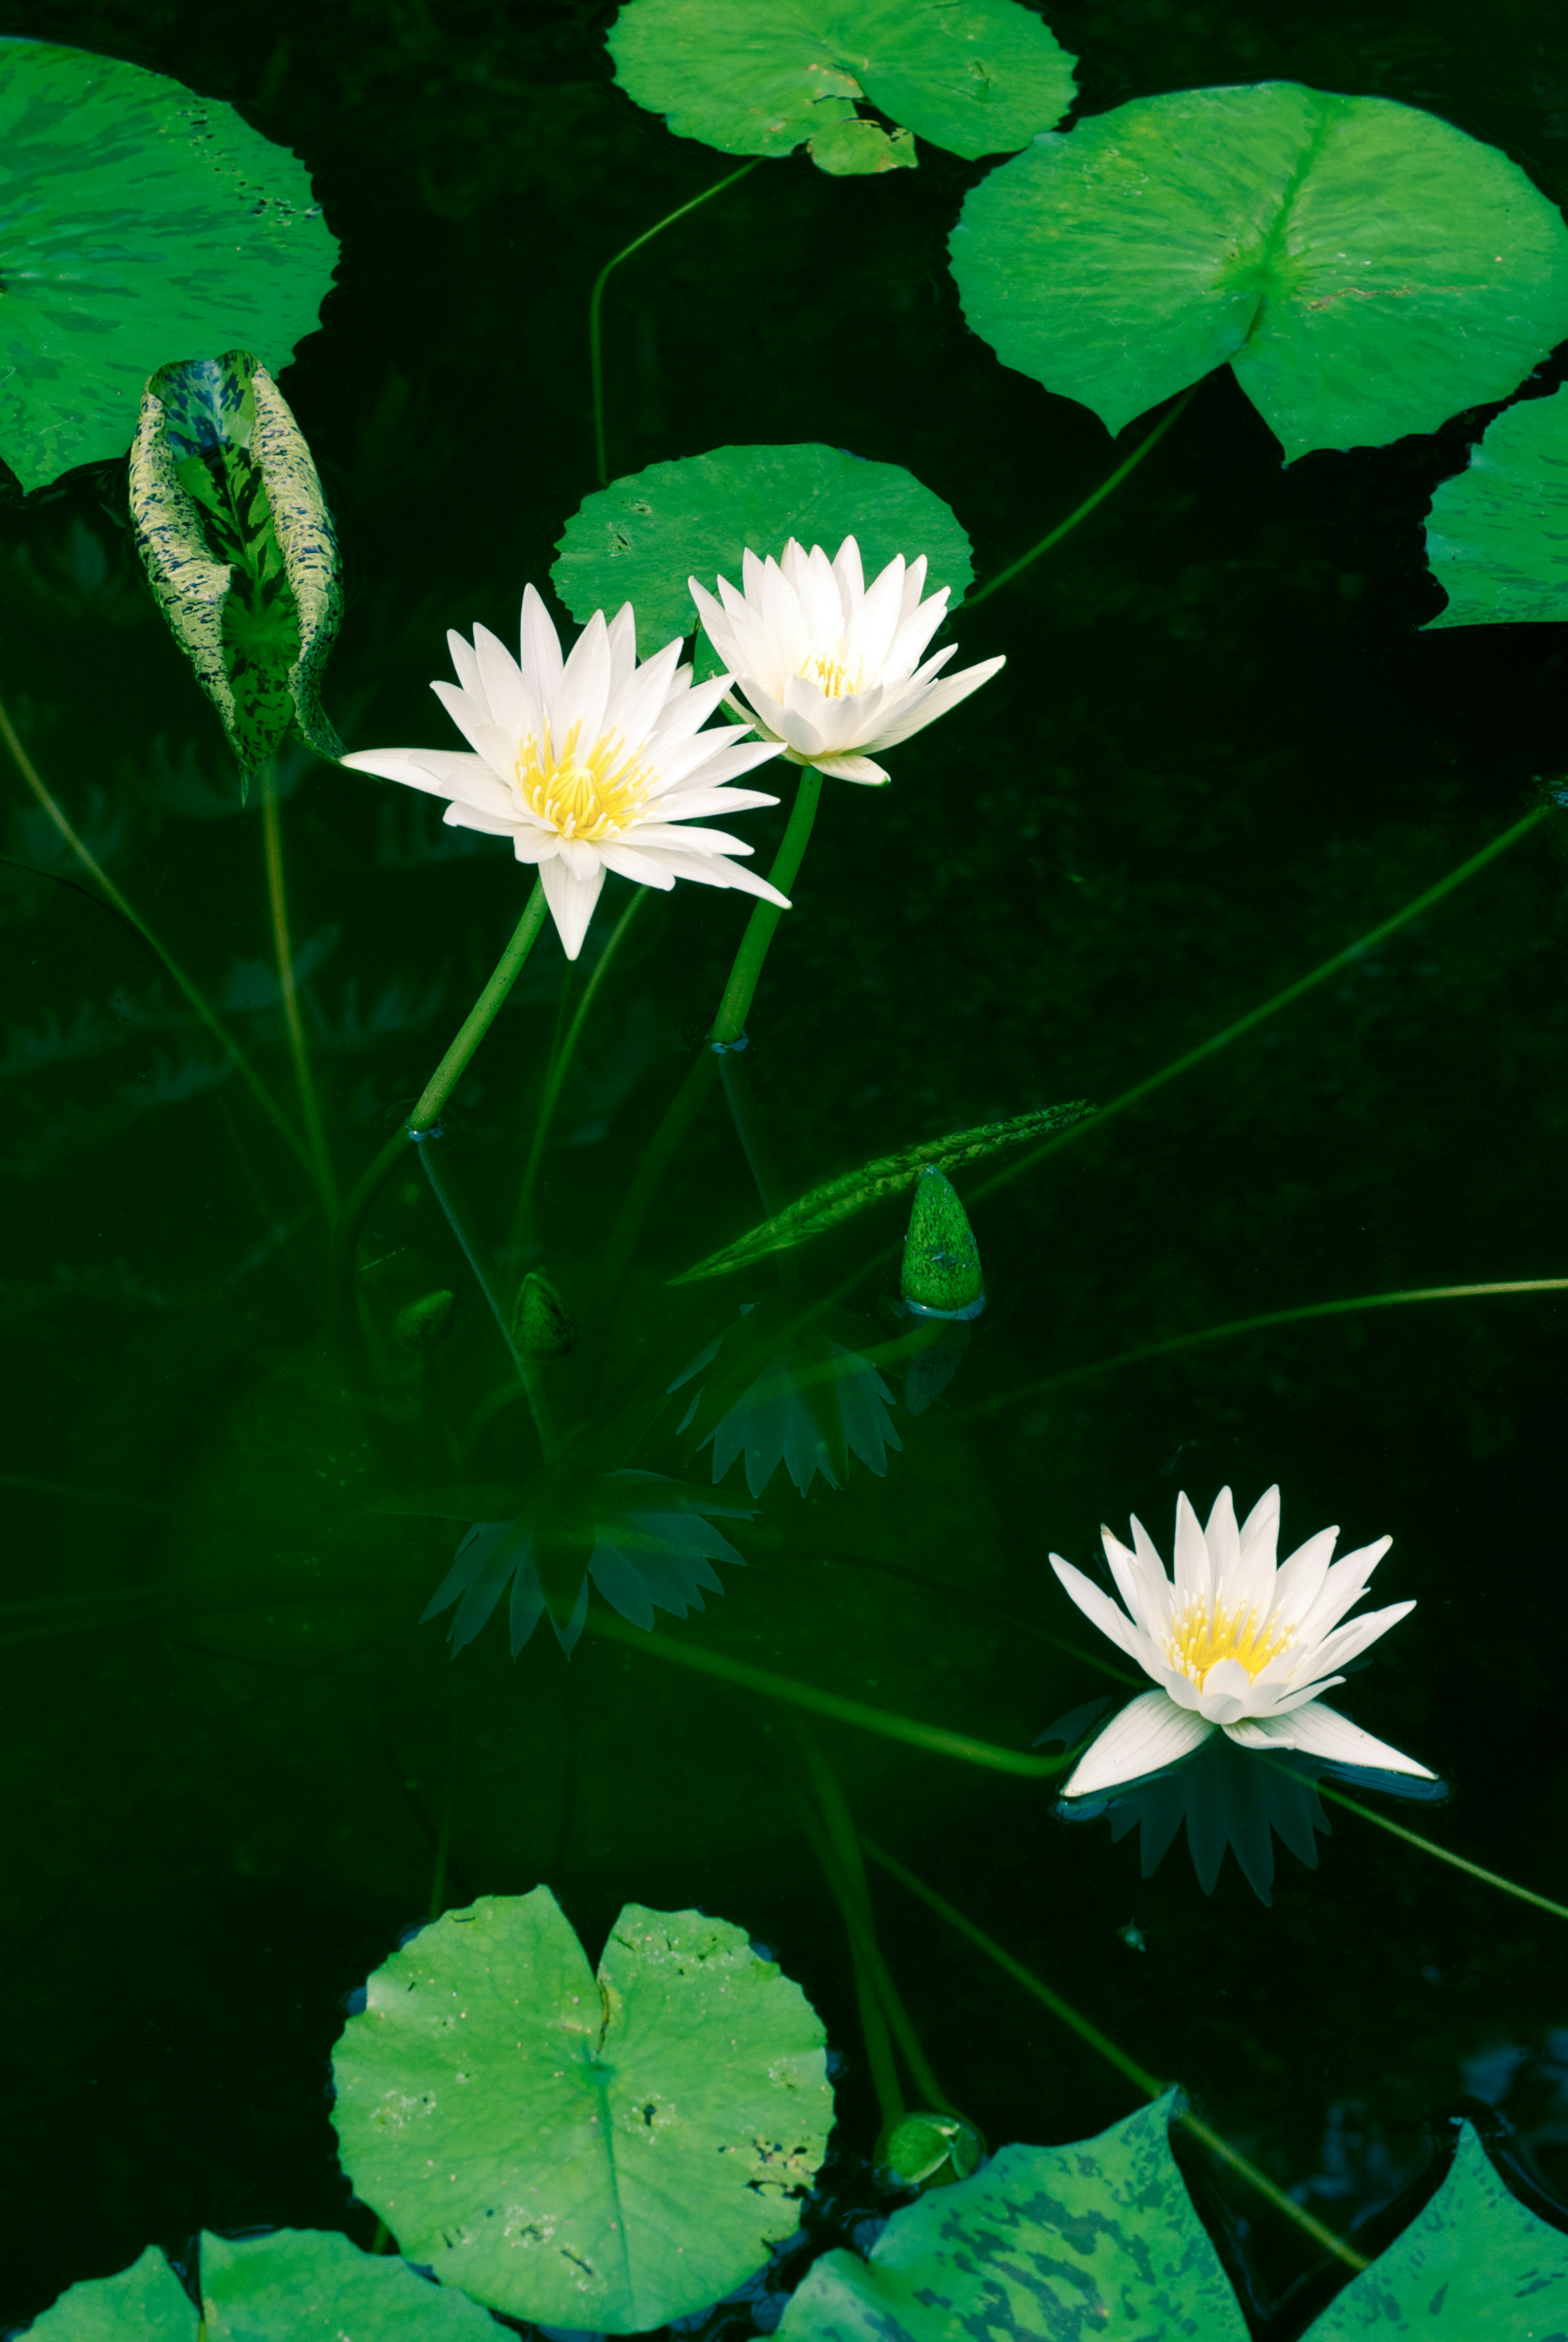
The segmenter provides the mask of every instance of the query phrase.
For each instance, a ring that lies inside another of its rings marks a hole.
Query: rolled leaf
[[[940,1138],[921,1142],[824,1185],[669,1282],[679,1285],[726,1275],[807,1240],[910,1185],[929,1165],[945,1172],[1008,1146],[1042,1136],[1079,1121],[1093,1110],[1088,1102],[1077,1101],[1033,1111],[1002,1123],[983,1125]]]
[[[230,351],[221,358],[165,365],[147,382],[130,465],[130,504],[136,539],[159,606],[219,716],[241,769],[242,796],[253,773],[295,733],[325,757],[341,754],[341,743],[320,706],[320,680],[341,615],[337,547],[308,444],[263,364],[247,351]]]

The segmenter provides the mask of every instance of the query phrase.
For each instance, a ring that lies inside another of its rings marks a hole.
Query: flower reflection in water
[[[714,1338],[668,1386],[679,1391],[723,1356],[720,1371],[697,1388],[679,1427],[683,1436],[695,1431],[694,1453],[712,1446],[714,1483],[717,1484],[742,1455],[749,1493],[760,1496],[782,1462],[803,1497],[818,1474],[834,1489],[844,1485],[852,1454],[879,1477],[886,1476],[886,1449],[903,1449],[888,1412],[894,1396],[874,1366],[818,1326],[781,1341],[771,1304],[743,1304],[738,1324]]]

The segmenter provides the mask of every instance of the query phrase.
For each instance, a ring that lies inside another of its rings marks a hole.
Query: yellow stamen
[[[1254,1680],[1268,1662],[1293,1645],[1295,1630],[1293,1625],[1263,1626],[1253,1606],[1228,1611],[1220,1604],[1191,1596],[1183,1607],[1174,1615],[1166,1649],[1168,1663],[1200,1688],[1210,1668],[1222,1659],[1236,1659]]]
[[[802,677],[814,682],[826,696],[832,699],[857,694],[861,688],[862,678],[858,671],[853,676],[840,660],[814,654],[808,656],[799,671]]]
[[[558,752],[554,750],[547,721],[542,742],[530,733],[520,745],[515,767],[515,785],[521,800],[564,836],[594,842],[616,836],[644,811],[653,776],[626,750],[618,734],[600,736],[585,757],[578,756],[580,725],[574,725]]]

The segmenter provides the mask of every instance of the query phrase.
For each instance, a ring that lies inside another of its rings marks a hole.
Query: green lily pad
[[[242,794],[253,771],[295,731],[325,757],[341,755],[341,743],[320,706],[320,682],[342,610],[335,535],[307,443],[266,369],[251,353],[235,350],[219,358],[165,365],[147,383],[130,464],[129,494],[136,540],[163,613],[219,716],[241,768]]]
[[[967,319],[1005,363],[1094,409],[1112,431],[1225,362],[1293,458],[1313,448],[1382,444],[1407,433],[1430,431],[1464,406],[1506,396],[1568,330],[1568,232],[1559,213],[1507,157],[1432,115],[1383,99],[1342,96],[1281,82],[1181,92],[1133,102],[1035,142],[972,190],[949,247]]]
[[[814,132],[807,145],[813,161],[829,175],[874,175],[897,167],[916,167],[918,160],[914,138],[906,129],[895,129],[890,136],[876,122],[858,117],[831,122]]]
[[[815,2262],[780,2322],[781,2342],[954,2342],[960,2337],[1104,2337],[1104,2342],[1143,2342],[1164,2335],[1189,2342],[1245,2342],[1247,2328],[1213,2245],[1195,2214],[1168,2146],[1173,2093],[1092,2139],[1059,2148],[1006,2146],[974,2175],[894,2213],[866,2261],[839,2250]]]
[[[494,2309],[539,2323],[637,2333],[704,2307],[754,2270],[797,2222],[796,2206],[824,2157],[832,2109],[820,2023],[799,1987],[752,1951],[743,1928],[692,1912],[663,1914],[628,1904],[613,1927],[597,1977],[550,1891],[543,1886],[524,1897],[484,1897],[428,1927],[371,1977],[365,2011],[351,2019],[335,2053],[339,2149],[357,2193],[381,2216],[408,2255]]]
[[[1073,100],[1074,63],[1039,18],[1013,0],[947,0],[914,8],[905,0],[627,0],[608,36],[619,84],[638,105],[665,116],[672,131],[729,153],[780,156],[833,125],[855,122],[854,100],[866,99],[894,123],[965,158],[1017,149],[1059,119]],[[817,154],[828,170],[843,167]]]
[[[208,2342],[458,2342],[496,2331],[488,2315],[462,2294],[442,2291],[395,2257],[365,2253],[335,2231],[285,2231],[235,2241],[204,2232],[199,2246],[201,2313],[162,2254],[150,2246],[136,2264],[118,2276],[75,2284],[26,2331],[40,2342],[197,2342],[198,2329]]]
[[[40,41],[5,39],[0,48],[0,452],[27,490],[75,465],[122,455],[131,441],[145,378],[170,360],[213,356],[240,341],[259,352],[275,375],[315,325],[338,252],[299,161],[248,126],[233,109],[135,65]]]
[[[1373,2332],[1384,2342],[1416,2334],[1433,2342],[1547,2342],[1568,2328],[1568,2237],[1544,2223],[1511,2194],[1495,2172],[1473,2127],[1463,2124],[1453,2164],[1437,2194],[1372,2267],[1355,2277],[1310,2329],[1304,2342],[1343,2342]]]
[[[973,578],[970,541],[949,506],[901,465],[861,458],[818,443],[722,447],[701,455],[657,464],[589,495],[567,525],[551,576],[561,599],[580,624],[630,599],[635,607],[639,654],[645,656],[696,623],[686,580],[694,574],[706,584],[722,573],[739,585],[743,552],[781,556],[790,537],[835,552],[846,535],[856,535],[868,580],[898,554],[929,560],[928,592],[948,586],[955,604]]]
[[[1568,391],[1566,386],[1547,398],[1521,402],[1496,416],[1471,454],[1469,469],[1435,490],[1426,531],[1427,557],[1433,575],[1447,592],[1448,605],[1427,629],[1500,622],[1568,621]]]

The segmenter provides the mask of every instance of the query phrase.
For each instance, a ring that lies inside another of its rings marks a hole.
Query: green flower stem
[[[864,1704],[692,1645],[653,1636],[614,1614],[590,1606],[585,1624],[597,1634],[655,1659],[691,1669],[781,1701],[940,1755],[1025,1778],[1049,1778],[1063,1770],[1069,1758],[1040,1757],[961,1735]]]
[[[1074,1125],[1048,1139],[984,1182],[965,1198],[969,1209],[1056,1151],[1101,1128],[1109,1120],[1213,1056],[1306,994],[1393,933],[1441,901],[1560,809],[1551,802],[1537,806],[1444,877],[1372,930],[1228,1026]],[[901,1256],[902,1239],[871,1255],[825,1295],[809,1306],[785,1331],[783,1340],[794,1338],[884,1264]]]
[[[982,1183],[966,1200],[970,1208],[1064,1146],[1102,1128],[1107,1121],[1217,1053],[1308,993],[1405,925],[1436,905],[1545,821],[1557,806],[1542,803],[1416,898],[1324,962],[1164,1068],[1119,1095],[1104,1107],[1051,1137]]]
[[[797,1782],[790,1783],[790,1795],[800,1826],[845,1920],[867,2067],[876,2097],[882,2130],[889,2133],[906,2113],[885,2007],[863,1945],[867,1927],[861,1911],[854,1905],[820,1818]]]
[[[709,1040],[721,1046],[734,1044],[742,1035],[771,944],[783,913],[777,906],[761,900],[755,902],[740,947],[737,951]],[[816,766],[802,765],[795,797],[784,839],[768,875],[769,882],[787,896],[797,877],[814,828],[824,777]]]
[[[809,1727],[798,1724],[796,1731],[826,1831],[826,1854],[818,1854],[843,1909],[858,1960],[880,2001],[881,2008],[904,2057],[921,2103],[936,2112],[958,2112],[941,2088],[896,1989],[877,1941],[861,1843],[840,1784]]]
[[[316,1180],[329,1220],[336,1217],[339,1199],[310,1066],[295,974],[285,884],[275,762],[268,756],[261,774],[265,862],[275,950],[285,1023],[307,1141],[315,1169]]]
[[[520,1253],[524,1243],[534,1191],[558,1097],[600,986],[618,948],[647,897],[649,888],[639,886],[633,894],[598,957],[558,1049],[553,1053],[537,1115],[514,1224],[512,1251]]]
[[[617,266],[666,228],[754,171],[765,157],[758,156],[676,208],[632,241],[607,262],[595,279],[589,297],[588,318],[591,378],[596,472],[601,487],[608,485],[602,355],[602,301],[607,280]]]
[[[95,860],[42,779],[27,754],[4,705],[0,703],[0,735],[27,786],[56,830],[98,886],[105,899],[155,955],[193,1011],[214,1036],[256,1101],[307,1174],[315,1180],[316,1168],[310,1153],[277,1102],[196,986],[189,979]]]
[[[1013,1404],[1132,1365],[1233,1336],[1310,1320],[1403,1305],[1489,1296],[1568,1290],[1568,1276],[1501,1281],[1379,1293],[1298,1306],[1216,1325],[1129,1349],[1008,1391],[957,1412],[954,1421],[988,1416]],[[899,1354],[900,1344],[893,1343],[865,1354],[874,1363]]]
[[[1568,1906],[1553,1901],[1484,1868],[1394,1822],[1320,1781],[1318,1794],[1468,1876],[1556,1917],[1568,1919]]]
[[[1168,2086],[1139,2065],[1052,1988],[890,1854],[869,1840],[862,1840],[866,1854],[1042,2004],[1153,2100],[1163,2097]],[[1324,2250],[1357,2272],[1370,2266],[1369,2260],[1303,2208],[1211,2127],[1189,2113],[1176,2117],[1189,2131]]]
[[[614,1222],[605,1251],[604,1292],[612,1297],[618,1292],[664,1176],[701,1112],[714,1080],[725,1047],[740,1038],[782,911],[775,906],[757,901],[734,958],[708,1043],[698,1055],[647,1148]],[[768,875],[771,882],[786,894],[798,874],[814,823],[822,786],[821,771],[808,765],[803,767],[785,835]]]
[[[500,1301],[484,1259],[482,1244],[453,1186],[447,1170],[439,1161],[440,1137],[427,1134],[419,1145],[420,1161],[436,1198],[493,1316],[527,1398],[544,1461],[552,1464],[558,1458],[560,1445],[538,1363],[524,1358],[515,1344],[508,1314]]]
[[[1117,467],[1072,514],[1024,555],[964,598],[963,606],[967,612],[974,608],[1005,586],[1063,539],[1088,516],[1143,461],[1182,415],[1202,385],[1202,378],[1181,395]]]
[[[409,1116],[389,1138],[353,1188],[333,1228],[330,1281],[334,1317],[345,1334],[355,1326],[355,1260],[364,1221],[377,1193],[398,1162],[404,1159],[409,1142],[434,1126],[472,1057],[510,992],[548,915],[542,882],[536,877],[525,907],[497,966]]]

